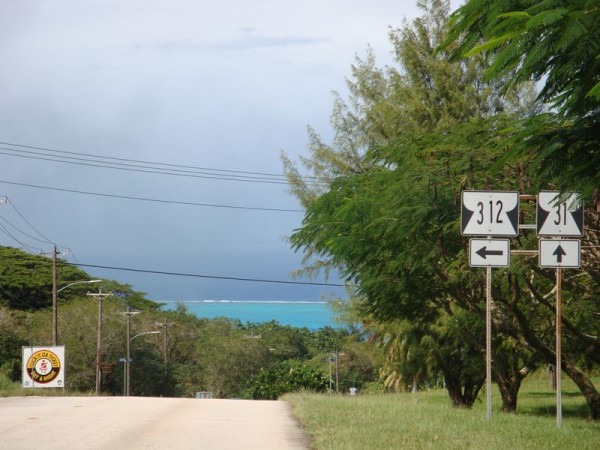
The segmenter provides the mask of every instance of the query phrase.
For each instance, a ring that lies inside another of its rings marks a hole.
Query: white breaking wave
[[[328,302],[322,301],[292,301],[286,300],[282,301],[274,300],[228,300],[208,299],[203,300],[166,300],[159,302],[162,303],[224,303],[239,303],[262,304],[325,304]]]

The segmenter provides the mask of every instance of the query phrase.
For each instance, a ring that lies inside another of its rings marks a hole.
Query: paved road
[[[263,450],[308,449],[308,440],[293,418],[288,404],[280,401],[262,401],[121,397],[10,397],[0,399],[0,448],[4,450],[31,449],[41,450],[64,449],[216,449],[259,449]]]

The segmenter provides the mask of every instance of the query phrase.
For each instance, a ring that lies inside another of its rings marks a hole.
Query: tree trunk
[[[454,407],[471,408],[485,382],[485,378],[480,379],[473,382],[461,383],[460,378],[452,376],[452,374],[445,373],[444,376],[446,389],[447,389],[451,402]]]
[[[502,406],[501,411],[503,412],[512,413],[516,412],[517,406],[518,391],[520,390],[522,378],[506,379],[497,377],[497,382],[501,396],[502,400]]]
[[[526,357],[520,357],[519,351],[513,348],[507,349],[499,349],[497,344],[493,350],[493,367],[496,382],[499,388],[502,401],[502,405],[501,412],[516,413],[518,395],[523,379],[528,375],[529,369],[522,367],[528,363],[525,363]]]
[[[566,359],[563,356],[562,361],[563,369],[571,379],[578,387],[585,398],[590,410],[590,418],[596,421],[600,421],[600,394],[596,389],[593,383],[588,376],[571,361]]]
[[[586,400],[590,411],[590,418],[597,421],[600,420],[600,394],[596,389],[590,378],[569,359],[562,354],[562,367],[564,371],[578,387]],[[513,310],[518,321],[524,338],[531,347],[539,351],[551,365],[556,359],[556,353],[535,335],[528,325],[528,321],[526,317],[520,309],[515,307]]]

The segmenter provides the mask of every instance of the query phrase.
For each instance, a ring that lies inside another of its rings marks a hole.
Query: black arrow
[[[557,256],[557,263],[562,263],[563,256],[566,256],[566,253],[560,244],[559,244],[555,251],[552,253]]]
[[[488,255],[491,256],[502,256],[504,251],[500,250],[487,250],[487,246],[485,246],[475,252],[485,260]]]

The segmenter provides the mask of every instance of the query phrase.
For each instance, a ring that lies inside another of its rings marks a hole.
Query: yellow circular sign
[[[26,366],[27,373],[34,382],[44,384],[49,383],[56,379],[60,373],[61,367],[61,362],[59,357],[53,352],[49,350],[38,350],[29,357]]]

